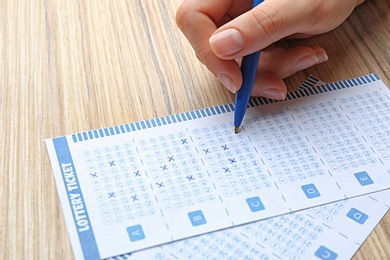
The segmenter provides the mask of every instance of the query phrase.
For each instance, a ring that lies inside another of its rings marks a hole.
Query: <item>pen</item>
[[[239,128],[243,120],[248,104],[253,87],[260,56],[260,51],[251,54],[243,57],[241,67],[241,71],[243,79],[242,85],[236,95],[235,101],[234,118],[234,130],[236,134],[239,132]],[[252,7],[253,8],[260,4],[264,0],[254,0]]]

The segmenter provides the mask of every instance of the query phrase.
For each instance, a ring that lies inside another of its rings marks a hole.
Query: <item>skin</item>
[[[325,33],[331,31],[345,21],[357,5],[361,4],[365,0],[324,0],[320,1],[312,0],[266,0],[251,10],[252,0],[185,0],[177,10],[176,19],[177,24],[192,46],[198,58],[221,82],[227,89],[234,93],[241,87],[242,79],[239,65],[241,57],[262,49],[262,51],[252,95],[261,96],[282,101],[287,93],[287,89],[283,79],[297,72],[326,61],[328,57],[325,50],[318,46],[301,46],[288,49],[284,49],[273,46],[274,43],[282,39],[303,38]]]

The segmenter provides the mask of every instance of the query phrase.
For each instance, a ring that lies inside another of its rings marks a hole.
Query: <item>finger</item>
[[[284,49],[276,47],[271,47],[267,48],[262,52],[260,61],[252,93],[253,96],[261,96],[272,99],[280,100],[284,100],[287,93],[287,89],[283,79],[292,75],[298,71],[303,70],[320,63],[325,62],[328,58],[325,50],[318,46],[308,47],[301,46],[289,49]]]
[[[219,28],[212,36],[209,41],[214,53],[219,57],[223,59],[231,59],[244,56],[254,52],[260,50],[285,37],[298,32],[301,27],[302,15],[301,11],[307,9],[300,3],[306,1],[295,1],[292,5],[289,1],[281,0],[276,0],[272,1],[265,1],[256,7],[252,9]]]
[[[187,0],[179,8],[176,15],[176,21],[180,29],[189,41],[195,52],[198,58],[214,75],[218,77],[225,87],[227,87],[231,92],[235,93],[237,89],[241,84],[242,78],[238,64],[233,60],[223,60],[216,56],[211,49],[208,41],[213,32],[217,29],[216,23],[221,22],[225,22],[227,18],[226,14],[230,7],[231,1],[221,0],[205,1]]]
[[[262,51],[258,69],[267,72],[277,75],[280,78],[285,78],[292,75],[297,72],[308,68],[328,60],[327,52],[322,48],[318,46],[308,47],[304,46],[300,46],[288,49],[284,49],[275,47],[271,47],[267,48]]]
[[[272,0],[264,2],[220,27],[210,38],[210,44],[213,51],[216,55],[222,59],[231,59],[238,58],[262,49],[281,39],[288,37],[292,35],[299,36],[320,34],[332,30],[342,23],[350,14],[357,4],[357,0],[353,1],[319,1],[303,0],[299,1],[285,0]]]
[[[274,74],[262,71],[259,71],[256,76],[253,89],[252,92],[252,96],[256,97],[260,97],[260,96],[276,100],[284,100],[287,94],[287,88],[283,80],[276,75]]]
[[[200,1],[189,0],[184,2],[179,8],[176,14],[176,22],[178,26],[189,41],[192,46],[197,54],[203,52],[210,36],[217,28],[214,21],[218,21],[225,17],[226,10],[229,9],[227,5],[228,1],[222,1],[221,4],[226,3],[226,4],[221,6],[221,8],[217,8],[213,4],[221,1]],[[201,56],[208,56],[206,55],[198,55]]]

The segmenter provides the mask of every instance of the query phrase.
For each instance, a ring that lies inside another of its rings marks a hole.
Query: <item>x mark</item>
[[[137,195],[133,195],[135,196],[131,196],[131,197],[133,200],[134,201],[138,201],[139,199],[138,200]]]
[[[231,164],[236,163],[238,162],[234,159],[236,158],[231,158],[233,159],[229,159],[229,160]]]

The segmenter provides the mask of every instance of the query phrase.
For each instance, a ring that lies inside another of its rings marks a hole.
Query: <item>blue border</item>
[[[66,137],[53,138],[53,142],[62,176],[69,203],[72,213],[73,219],[78,235],[83,254],[85,259],[100,259],[100,256],[90,220],[86,206],[86,204],[84,200],[71,154]],[[73,203],[72,196],[77,196],[77,206],[82,205],[84,209],[80,209],[80,214],[77,214],[75,209],[72,206]],[[77,226],[81,223],[79,218],[82,213],[82,221],[83,227]],[[67,177],[72,176],[71,182],[71,186],[66,184],[70,184]],[[65,170],[67,167],[69,171]]]
[[[234,111],[234,104],[227,104],[184,113],[171,115],[164,117],[156,118],[122,125],[109,127],[100,129],[77,133],[71,135],[73,142],[78,142],[105,137],[142,130],[175,123],[207,117],[220,114],[223,114]],[[356,78],[315,86],[319,80],[313,76],[309,76],[305,82],[295,90],[287,94],[286,100],[296,99],[302,97],[315,95],[335,90],[359,86],[360,85],[380,80],[379,76],[376,73]],[[262,105],[279,102],[282,102],[265,98],[256,98],[249,101],[248,107],[256,107]]]

